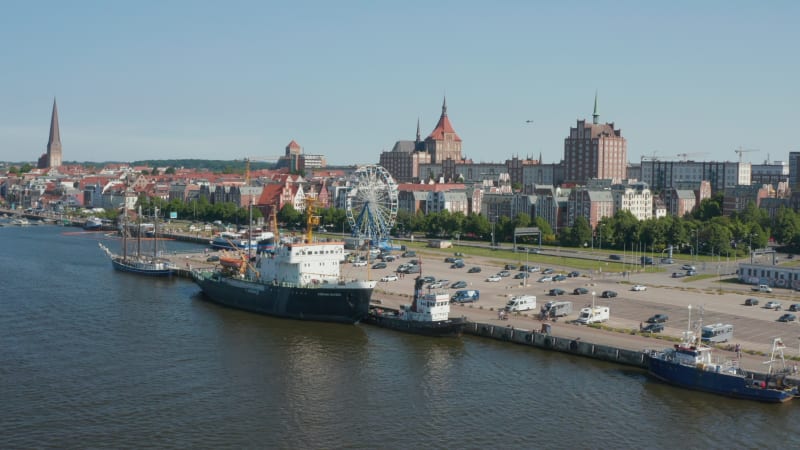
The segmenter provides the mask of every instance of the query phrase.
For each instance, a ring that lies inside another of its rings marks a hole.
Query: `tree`
[[[780,243],[787,244],[792,242],[800,229],[800,221],[799,221],[796,213],[792,210],[782,206],[776,213],[775,222],[773,229],[773,237]]]
[[[279,212],[277,216],[279,222],[283,223],[290,226],[293,225],[299,225],[302,221],[302,214],[295,209],[292,205],[287,203]]]

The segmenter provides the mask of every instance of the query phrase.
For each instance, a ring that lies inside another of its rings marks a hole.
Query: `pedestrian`
[[[639,329],[641,332],[643,329],[643,324],[644,323],[640,322]]]
[[[740,344],[737,343],[735,346],[735,352],[738,359],[741,359],[741,349]]]

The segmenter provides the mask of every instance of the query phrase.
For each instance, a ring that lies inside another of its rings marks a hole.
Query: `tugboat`
[[[661,351],[651,351],[648,356],[648,372],[658,379],[677,386],[737,398],[764,402],[777,403],[789,401],[797,395],[797,388],[789,386],[784,382],[788,371],[785,367],[779,371],[773,372],[771,365],[774,360],[777,352],[783,360],[783,344],[779,337],[773,341],[773,349],[769,372],[765,374],[748,373],[739,367],[736,361],[714,362],[712,358],[712,348],[698,342],[690,331],[686,331],[681,344],[675,344],[673,348],[668,348]]]
[[[428,336],[439,337],[456,337],[461,335],[466,324],[466,319],[462,317],[458,318],[449,318],[450,306],[450,298],[447,292],[433,292],[423,293],[423,286],[425,282],[420,275],[415,280],[414,295],[412,305],[401,305],[400,310],[390,310],[371,306],[368,317],[363,322],[400,331]]]

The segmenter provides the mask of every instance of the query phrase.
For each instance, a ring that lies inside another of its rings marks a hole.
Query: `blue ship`
[[[675,386],[743,399],[774,403],[782,403],[790,400],[797,395],[797,388],[785,384],[785,373],[754,374],[746,372],[731,361],[720,363],[712,362],[712,348],[704,345],[694,345],[690,341],[659,351],[649,352],[648,371],[652,376]],[[776,339],[776,344],[781,342]]]

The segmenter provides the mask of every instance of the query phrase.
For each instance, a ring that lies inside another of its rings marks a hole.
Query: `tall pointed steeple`
[[[62,149],[59,126],[57,105],[55,97],[54,98],[50,128],[49,138],[47,146],[47,167],[57,167],[62,165]]]
[[[446,117],[447,115],[446,94],[443,99],[442,114],[443,117]]]
[[[420,121],[419,117],[417,121],[416,137],[416,141],[418,144],[421,140]]]
[[[597,103],[598,97],[597,92],[596,90],[594,102],[593,119],[593,124],[598,124],[599,122],[599,116]]]

